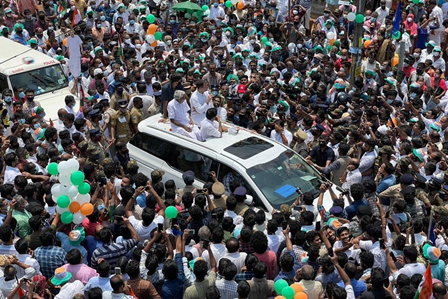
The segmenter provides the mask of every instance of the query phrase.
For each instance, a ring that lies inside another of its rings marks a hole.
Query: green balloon
[[[397,40],[401,37],[401,33],[402,32],[398,31],[394,33],[393,32],[392,37],[393,39]]]
[[[160,32],[156,32],[154,35],[155,39],[157,40],[161,40],[162,38],[162,33]]]
[[[71,180],[72,184],[76,186],[80,185],[84,182],[85,176],[83,172],[79,171],[75,171],[71,176]]]
[[[282,290],[286,287],[288,287],[288,283],[284,279],[280,279],[276,281],[274,285],[275,290],[279,295],[282,294]]]
[[[165,212],[165,216],[169,219],[171,219],[176,218],[178,213],[176,208],[174,206],[170,206],[166,208]]]
[[[295,294],[294,289],[292,287],[288,286],[286,287],[284,287],[282,291],[282,296],[286,298],[287,299],[293,299]]]
[[[262,37],[261,40],[261,41],[264,45],[267,41],[268,43],[268,38],[266,37]]]
[[[364,16],[362,14],[358,14],[357,16],[356,14],[355,22],[359,24],[363,22],[364,22]]]
[[[419,2],[419,0],[414,0],[412,1],[414,4],[418,4]]]
[[[53,162],[49,164],[47,168],[49,174],[52,175],[58,175],[59,171],[58,173],[58,164],[54,162]]]
[[[208,10],[208,6],[207,5],[203,5],[202,8],[203,11],[207,11]]]
[[[67,211],[61,214],[61,221],[65,224],[70,224],[73,220],[73,214],[71,212]]]
[[[155,21],[156,20],[154,15],[152,14],[151,14],[147,16],[147,21],[150,23],[154,23]]]
[[[227,8],[231,8],[232,6],[232,2],[231,1],[227,1],[226,0],[225,5]]]
[[[85,182],[81,184],[78,187],[78,192],[83,195],[88,194],[90,192],[90,188],[91,189],[89,184]]]
[[[69,197],[65,195],[62,195],[58,197],[57,201],[57,205],[61,208],[67,208],[69,206],[70,202],[70,201]]]

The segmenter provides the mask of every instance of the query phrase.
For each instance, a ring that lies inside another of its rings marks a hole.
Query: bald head
[[[302,268],[302,279],[305,280],[313,280],[314,278],[314,270],[312,266],[308,265],[304,265]]]
[[[66,161],[72,158],[72,155],[71,155],[67,153],[66,153],[62,155],[61,154],[61,159],[62,161]]]
[[[57,113],[60,120],[62,120],[65,116],[65,115],[69,113],[63,108],[60,108]]]

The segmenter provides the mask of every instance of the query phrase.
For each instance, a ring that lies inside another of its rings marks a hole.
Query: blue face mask
[[[417,95],[415,94],[417,93],[411,93],[410,97],[412,98],[410,99],[415,99]]]
[[[175,23],[176,25],[176,21],[174,20],[170,20],[170,24],[174,25]]]
[[[215,8],[218,7],[218,3],[214,3],[213,5]]]
[[[4,101],[10,103],[8,102],[12,102],[12,97],[10,96],[6,96],[4,99]]]
[[[21,124],[25,124],[25,119],[18,119],[18,123]]]
[[[132,27],[135,23],[135,22],[136,21],[132,20],[129,22]]]
[[[21,98],[24,98],[25,97],[25,93],[24,92],[20,92],[18,96]]]
[[[106,20],[105,16],[101,16],[100,19],[101,21],[105,21]]]
[[[366,82],[368,83],[371,82],[372,78],[366,78]]]
[[[387,99],[387,103],[390,104],[392,104],[394,101],[395,100]]]
[[[40,128],[42,126],[38,123],[37,123],[35,124],[34,124],[33,128],[34,126],[34,129]]]

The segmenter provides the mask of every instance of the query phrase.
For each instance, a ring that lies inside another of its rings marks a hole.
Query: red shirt
[[[90,222],[90,221],[87,217],[83,220],[82,225],[85,231],[86,236],[95,236],[95,230],[96,226],[100,225],[100,223],[98,222]]]
[[[267,271],[266,276],[267,274],[267,279],[273,280],[276,276],[278,271],[277,267],[277,263],[276,254],[272,251],[268,250],[263,253],[264,254],[253,253],[259,260],[260,262],[264,263],[267,267]]]

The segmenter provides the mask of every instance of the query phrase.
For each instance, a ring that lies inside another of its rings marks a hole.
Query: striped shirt
[[[133,247],[137,245],[136,239],[129,239],[131,240],[126,240],[120,243],[112,242],[108,244],[104,244],[103,246],[98,248],[94,250],[91,260],[91,264],[92,268],[96,268],[98,264],[98,259],[102,258],[107,261],[108,261],[111,267],[111,274],[113,274],[115,270],[116,263],[119,258],[126,255]]]

